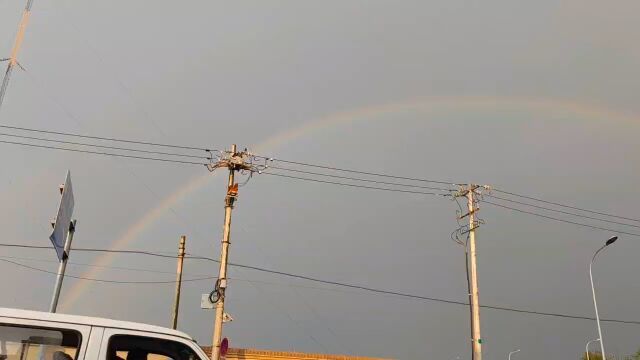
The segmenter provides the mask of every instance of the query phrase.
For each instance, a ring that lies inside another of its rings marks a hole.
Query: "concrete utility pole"
[[[474,196],[477,185],[470,184],[467,192],[469,221],[469,240],[470,262],[471,292],[472,322],[473,346],[472,344],[473,354],[473,360],[482,360],[482,343],[480,325],[479,300],[477,270],[477,259],[475,235],[475,229],[477,225],[475,219],[475,210]]]
[[[60,262],[57,274],[57,276],[52,299],[50,306],[50,312],[55,313],[57,309],[57,306],[63,282],[67,263],[71,248],[71,245],[76,226],[76,220],[72,220],[69,226],[69,230],[65,241],[63,258]]]
[[[2,105],[3,101],[9,81],[13,69],[16,65],[21,66],[18,62],[17,58],[24,36],[26,28],[30,15],[33,0],[27,0],[27,1],[18,29],[10,57],[2,60],[4,61],[8,61],[7,69],[6,69],[2,84],[0,88],[0,108]]]
[[[478,188],[489,189],[489,186],[481,186],[473,184],[466,186],[461,186],[460,190],[454,195],[457,197],[466,197],[467,201],[467,213],[458,217],[459,220],[469,216],[468,235],[465,251],[468,254],[466,262],[469,296],[469,301],[471,313],[471,329],[472,351],[472,360],[482,360],[482,341],[480,327],[479,300],[477,266],[476,240],[475,235],[480,222],[476,218],[475,213],[479,210],[476,206],[477,201],[474,197]]]
[[[219,275],[214,291],[217,295],[215,303],[215,317],[212,347],[212,360],[219,360],[222,337],[222,331],[224,312],[225,295],[227,284],[227,269],[228,253],[230,242],[231,218],[232,210],[238,194],[238,185],[234,180],[235,171],[242,170],[251,170],[251,166],[245,163],[244,159],[246,152],[237,153],[235,144],[233,144],[228,156],[218,162],[217,167],[226,167],[229,169],[227,194],[225,198],[225,214],[223,235],[221,247],[221,253]]]
[[[177,270],[176,285],[174,302],[172,320],[172,328],[177,330],[177,325],[180,299],[182,278],[183,262],[185,254],[185,248],[186,236],[182,235],[179,242],[178,257]]]

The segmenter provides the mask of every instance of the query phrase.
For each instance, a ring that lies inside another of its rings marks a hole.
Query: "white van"
[[[207,356],[190,336],[182,332],[166,328],[144,324],[99,318],[4,308],[0,308],[0,360],[210,360]]]

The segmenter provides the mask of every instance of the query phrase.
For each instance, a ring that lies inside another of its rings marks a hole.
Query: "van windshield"
[[[0,360],[75,360],[81,341],[79,333],[70,330],[52,329],[33,327],[0,324]]]

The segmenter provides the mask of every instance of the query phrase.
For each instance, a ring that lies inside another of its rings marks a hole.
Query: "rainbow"
[[[461,97],[447,96],[419,98],[404,101],[366,107],[327,115],[313,120],[295,128],[278,133],[252,148],[255,153],[262,154],[281,145],[323,129],[339,125],[347,125],[353,122],[377,119],[383,119],[382,115],[387,115],[403,111],[423,112],[444,109],[468,109],[487,110],[498,109],[503,110],[514,109],[551,114],[563,113],[582,117],[586,119],[601,119],[636,122],[638,119],[630,115],[591,105],[570,101],[541,98],[491,96],[467,96]],[[127,229],[122,236],[111,244],[110,249],[122,249],[132,242],[150,226],[154,223],[174,205],[180,202],[188,195],[199,190],[209,183],[212,175],[208,173],[191,179],[187,183],[165,198],[154,208]],[[68,310],[80,299],[90,285],[90,282],[78,281],[64,295],[61,309]],[[94,265],[105,266],[112,262],[114,254],[106,253],[95,260]],[[102,272],[102,268],[96,267],[85,272],[82,277],[96,277]]]

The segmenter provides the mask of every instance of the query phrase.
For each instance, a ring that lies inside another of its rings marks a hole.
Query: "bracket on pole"
[[[460,220],[464,218],[473,214],[481,208],[478,207],[472,210],[473,211],[468,212],[465,214],[457,217],[458,220]]]
[[[226,167],[230,170],[239,171],[243,170],[252,171],[257,171],[255,165],[248,160],[252,155],[246,150],[239,152],[226,151],[222,153],[217,162],[206,165],[209,170],[213,171],[218,168]]]

